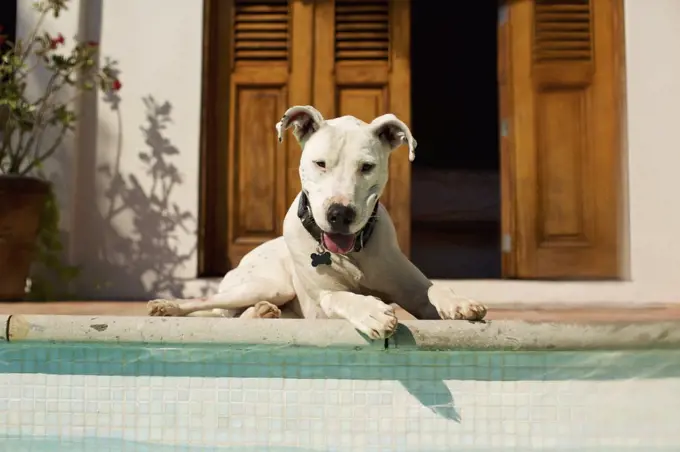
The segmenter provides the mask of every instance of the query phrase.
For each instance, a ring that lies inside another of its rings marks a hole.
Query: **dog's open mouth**
[[[353,250],[355,243],[355,234],[324,233],[322,235],[323,245],[330,252],[338,254],[346,254]]]

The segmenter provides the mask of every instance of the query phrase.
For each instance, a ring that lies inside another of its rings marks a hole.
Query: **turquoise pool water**
[[[0,438],[0,450],[18,452],[83,452],[87,451],[108,452],[121,452],[125,451],[148,452],[260,452],[264,450],[272,452],[323,452],[325,449],[304,449],[292,447],[278,447],[274,446],[264,449],[260,446],[205,447],[152,445],[133,442],[108,439],[86,439],[78,441],[64,441],[57,438],[49,439],[34,439],[29,441],[21,438]],[[646,451],[651,452],[678,452],[677,448],[616,447],[605,449],[601,448],[593,449],[561,448],[549,449],[553,452],[640,452]],[[500,449],[468,449],[452,448],[451,451],[462,452],[498,452]],[[413,452],[430,452],[426,449],[413,449]]]
[[[75,452],[133,451],[154,452],[177,451],[405,451],[555,451],[680,451],[680,431],[677,427],[677,409],[680,405],[680,351],[598,352],[513,352],[353,350],[276,347],[148,347],[125,345],[51,344],[1,344],[0,349],[0,451]]]
[[[174,446],[158,445],[112,439],[85,438],[74,441],[51,438],[0,437],[0,450],[5,451],[22,452],[26,451],[37,452],[82,452],[89,451],[106,452],[121,452],[125,451],[146,452],[206,452],[210,451],[221,452],[260,452],[264,449],[260,446],[205,447],[195,446]],[[303,449],[292,447],[270,447],[266,449],[275,452],[317,452],[310,449]]]

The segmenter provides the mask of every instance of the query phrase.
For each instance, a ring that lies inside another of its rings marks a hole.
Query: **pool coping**
[[[387,340],[370,340],[345,321],[339,320],[186,318],[129,316],[59,315],[0,315],[0,342],[13,343],[103,343],[136,344],[159,346],[182,345],[212,345],[334,348],[416,350],[514,350],[518,351],[541,350],[627,350],[680,348],[680,321],[599,322],[595,323],[533,322],[518,320],[491,320],[487,322],[402,320],[395,334]]]

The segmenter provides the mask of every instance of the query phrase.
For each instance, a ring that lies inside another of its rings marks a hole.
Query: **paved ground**
[[[564,306],[547,308],[534,305],[508,307],[506,306],[490,307],[487,319],[518,319],[530,321],[553,322],[558,322],[647,321],[680,320],[680,303],[672,305],[657,305],[644,307],[636,306],[625,307],[619,306],[606,307],[601,305],[588,307],[578,306]],[[101,315],[134,316],[146,315],[145,302],[124,302],[92,301],[90,302],[38,302],[30,303],[20,302],[0,303],[0,314],[51,314],[74,315]],[[398,317],[403,320],[413,318],[403,310],[398,310]]]

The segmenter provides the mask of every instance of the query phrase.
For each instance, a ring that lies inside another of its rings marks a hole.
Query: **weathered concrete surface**
[[[348,323],[340,320],[313,321],[293,319],[251,319],[148,317],[38,315],[15,315],[10,318],[9,331],[9,342],[101,342],[163,344],[205,344],[295,346],[351,348],[384,347],[384,340],[372,341],[361,334]]]
[[[7,341],[7,331],[8,321],[10,316],[8,315],[0,315],[0,342],[4,342]]]
[[[394,336],[389,341],[389,347],[399,349],[424,349],[428,350],[449,349],[504,350],[626,350],[660,348],[680,348],[680,321],[659,322],[638,322],[626,323],[622,322],[600,323],[539,323],[509,320],[489,321],[485,323],[432,321],[414,321],[401,322]]]
[[[526,303],[505,304],[489,305],[486,320],[521,320],[539,322],[623,322],[680,320],[680,304],[618,304],[614,305],[565,303],[561,305]],[[0,303],[0,315],[77,315],[100,316],[147,316],[147,302],[133,301],[123,302],[122,301],[100,301],[22,302],[10,302]],[[397,316],[400,321],[416,319],[402,309],[395,306]]]
[[[7,316],[0,318],[0,326],[5,325],[0,334],[0,340],[12,342],[102,342],[160,344],[208,344],[324,347],[430,350],[455,349],[482,350],[624,350],[658,348],[680,348],[680,321],[668,321],[589,323],[537,323],[509,320],[474,323],[462,321],[423,321],[411,320],[402,322],[394,336],[387,340],[371,341],[354,329],[348,322],[337,320],[187,318],[100,316],[33,315],[13,315],[7,328]],[[8,338],[4,337],[5,330],[9,332]]]

